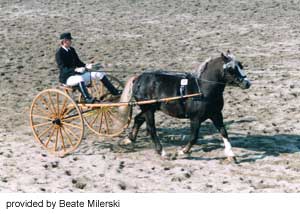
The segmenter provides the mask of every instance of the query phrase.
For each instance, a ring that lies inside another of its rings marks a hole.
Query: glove
[[[86,64],[86,66],[85,67],[90,70],[93,68],[93,64]]]
[[[95,70],[103,69],[104,67],[99,63],[96,64],[95,65],[94,63],[93,68],[95,68]]]
[[[85,71],[85,67],[77,67],[79,68],[75,68],[75,72],[82,73],[86,72]]]

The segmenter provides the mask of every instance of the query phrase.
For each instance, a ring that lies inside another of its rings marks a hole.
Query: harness
[[[197,92],[200,93],[201,93],[198,81],[198,79],[194,76],[188,73],[189,74],[186,74],[184,78],[181,79],[179,89],[179,93],[180,97],[181,97],[179,101],[180,105],[184,112],[186,118],[188,116],[186,111],[185,109],[187,98],[188,97],[184,97],[188,94],[187,90],[187,86],[194,80],[197,86]],[[201,96],[196,96],[198,97],[192,97],[192,101],[199,101],[201,98]]]

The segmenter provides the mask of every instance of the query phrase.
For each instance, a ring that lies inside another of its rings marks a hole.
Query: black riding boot
[[[79,90],[81,93],[84,99],[85,103],[93,103],[95,100],[89,93],[86,86],[84,82],[80,82],[78,85]]]
[[[103,84],[108,90],[112,95],[121,95],[122,91],[119,90],[115,88],[112,84],[105,75],[101,80],[101,81]]]

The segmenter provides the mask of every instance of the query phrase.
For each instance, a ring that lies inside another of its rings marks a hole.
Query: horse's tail
[[[119,101],[122,102],[130,102],[132,98],[133,94],[133,89],[134,81],[136,80],[137,76],[133,76],[129,78],[126,83],[121,96]],[[122,115],[126,115],[130,109],[129,108],[131,107],[127,106],[121,106],[119,107],[119,111]]]

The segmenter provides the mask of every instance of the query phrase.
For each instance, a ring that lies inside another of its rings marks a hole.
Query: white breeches
[[[90,84],[91,82],[91,80],[97,79],[101,80],[105,75],[105,73],[103,72],[86,72],[82,74],[77,74],[69,77],[66,82],[66,85],[71,86],[75,86],[81,82],[85,82],[85,84]]]

